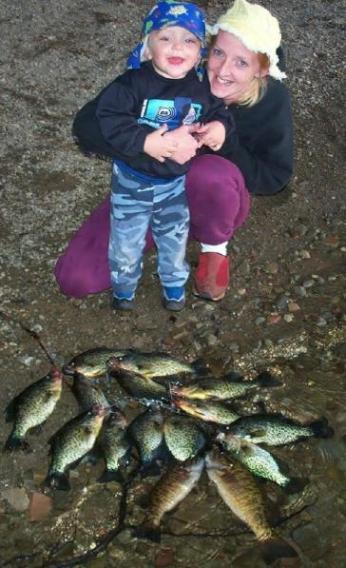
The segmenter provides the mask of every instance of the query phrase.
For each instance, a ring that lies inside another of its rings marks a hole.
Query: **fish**
[[[187,417],[179,415],[171,415],[166,418],[164,422],[164,436],[165,442],[169,451],[175,459],[181,462],[192,459],[201,453],[202,450],[206,447],[207,441],[205,433],[198,425],[195,421]]]
[[[90,379],[81,374],[75,373],[73,380],[72,391],[76,398],[80,407],[81,411],[89,410],[93,406],[97,405],[105,407],[110,407],[111,405],[107,399],[101,388],[97,385],[92,383]]]
[[[164,418],[161,412],[157,409],[153,407],[149,407],[145,412],[138,415],[131,423],[128,428],[128,432],[136,447],[139,455],[140,463],[140,472],[143,478],[147,475],[160,473],[157,464],[157,460],[165,458],[163,427]]]
[[[137,373],[136,372],[118,368],[116,358],[112,357],[108,363],[108,371],[110,376],[115,378],[121,387],[130,395],[138,399],[161,400],[168,400],[169,396],[169,391],[168,387],[153,380]]]
[[[47,375],[27,387],[10,402],[5,410],[6,422],[13,422],[13,427],[11,432],[6,441],[4,449],[10,451],[21,449],[28,449],[29,445],[24,438],[28,431],[43,424],[53,412],[61,395],[62,389],[63,374],[58,368],[53,367]]]
[[[190,399],[205,400],[228,400],[241,397],[253,390],[260,388],[268,388],[280,385],[282,384],[267,373],[261,373],[254,381],[246,381],[242,378],[232,373],[224,377],[216,378],[208,377],[191,384],[181,385],[177,384],[172,387],[172,393],[177,396]]]
[[[225,503],[235,515],[251,529],[259,542],[263,544],[261,551],[263,556],[266,561],[271,562],[276,558],[285,557],[297,557],[297,552],[290,543],[286,542],[282,537],[278,536],[267,520],[263,495],[258,486],[255,479],[245,466],[236,460],[230,458],[215,448],[207,453],[205,461],[208,477],[215,485],[219,494]]]
[[[147,538],[155,542],[160,542],[160,526],[162,519],[165,514],[173,509],[189,494],[200,478],[204,467],[204,458],[200,457],[183,463],[176,463],[167,470],[153,488],[149,496],[149,505],[143,522],[135,529],[134,534],[137,538]]]
[[[83,375],[91,379],[97,379],[107,374],[107,361],[113,356],[120,357],[126,354],[127,350],[120,350],[103,347],[97,347],[81,353],[73,357],[68,363],[63,366],[63,373],[66,375],[73,375],[76,373]]]
[[[154,379],[174,377],[178,375],[198,375],[204,368],[199,360],[192,363],[188,363],[182,362],[168,354],[164,352],[139,352],[133,351],[119,356],[115,356],[117,366],[122,369],[139,374],[149,379]]]
[[[241,438],[244,438],[255,443],[263,443],[270,446],[278,446],[292,443],[305,438],[312,437],[321,437],[323,438],[332,436],[334,432],[333,428],[329,426],[327,419],[322,418],[307,425],[302,425],[295,422],[278,414],[269,415],[261,414],[241,417],[229,427],[229,432]]]
[[[52,458],[45,481],[46,485],[59,490],[69,490],[70,486],[68,470],[90,451],[93,447],[100,431],[105,417],[109,414],[109,407],[95,406],[90,409],[80,414],[69,421],[57,432],[53,435],[49,441]]]
[[[268,451],[253,443],[245,439],[238,438],[232,434],[220,432],[216,437],[228,454],[242,463],[250,471],[255,475],[274,482],[283,487],[287,486],[291,480],[281,472],[279,466],[272,455]]]
[[[112,481],[124,481],[120,470],[121,466],[126,466],[129,464],[132,445],[127,432],[128,421],[125,415],[118,409],[113,406],[110,415],[105,421],[100,436],[99,443],[105,462],[105,469],[98,481],[102,483]]]
[[[239,415],[234,412],[230,407],[219,401],[206,401],[190,400],[182,398],[173,398],[173,402],[175,406],[187,413],[204,421],[216,423],[222,425],[228,425],[239,419]]]

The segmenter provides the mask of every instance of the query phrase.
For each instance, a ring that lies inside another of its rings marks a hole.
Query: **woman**
[[[289,93],[281,81],[286,75],[279,69],[279,60],[281,37],[278,21],[264,7],[242,0],[235,0],[234,5],[220,17],[211,31],[214,36],[207,61],[207,70],[212,93],[223,100],[233,115],[238,133],[231,143],[216,153],[200,155],[194,159],[186,180],[186,188],[191,220],[190,236],[201,244],[201,251],[194,275],[194,293],[202,298],[217,301],[223,298],[229,285],[230,261],[227,255],[227,245],[236,230],[244,223],[250,208],[250,194],[270,195],[281,191],[287,184],[292,174],[293,158],[292,118]],[[88,294],[103,291],[111,286],[107,256],[109,229],[109,196],[91,215],[73,238],[64,254],[59,258],[55,270],[55,275],[63,293],[73,297],[82,297]],[[173,159],[182,163],[195,155],[197,144],[193,135],[186,127],[164,134],[176,139],[177,149]],[[89,120],[84,119],[77,133],[83,148],[83,139],[92,138],[94,152],[111,154],[111,148],[105,148],[104,142],[97,143]],[[148,247],[153,245],[149,235]],[[199,131],[203,137],[203,126]]]

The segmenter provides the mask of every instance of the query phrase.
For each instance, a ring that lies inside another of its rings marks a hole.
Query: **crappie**
[[[178,415],[174,416],[167,416],[164,422],[164,438],[168,449],[174,458],[181,462],[192,459],[200,453],[205,448],[207,440],[205,434],[195,421],[187,417]]]
[[[31,384],[26,388],[10,402],[5,411],[7,422],[14,422],[13,428],[5,444],[5,450],[26,449],[28,445],[24,438],[27,432],[31,429],[44,423],[54,410],[57,403],[61,395],[63,375],[59,369],[53,368],[46,376]]]
[[[253,443],[245,439],[238,438],[231,434],[219,433],[215,439],[220,442],[228,454],[242,463],[250,471],[255,475],[272,481],[281,486],[286,486],[291,480],[280,472],[279,466],[272,455],[268,451]]]
[[[63,373],[67,375],[73,375],[77,373],[81,374],[90,379],[104,376],[107,372],[107,361],[113,356],[122,356],[128,351],[124,350],[111,349],[106,347],[98,347],[86,351],[75,356],[63,367]]]
[[[165,378],[178,375],[196,375],[201,368],[201,364],[197,362],[191,364],[182,362],[174,358],[167,353],[155,352],[142,353],[134,351],[125,354],[125,355],[116,357],[118,367],[122,369],[142,375],[147,378]]]
[[[163,416],[160,411],[150,408],[135,418],[131,423],[128,429],[129,434],[134,442],[139,454],[141,465],[140,470],[143,476],[153,473],[157,473],[156,460],[160,459],[163,455],[164,444],[163,429]]]
[[[89,378],[79,374],[75,374],[73,380],[72,391],[76,398],[80,407],[81,411],[89,410],[93,406],[97,405],[105,407],[109,407],[111,406],[103,392],[101,388],[97,385],[92,383]]]
[[[127,431],[128,421],[124,414],[113,407],[110,416],[105,420],[99,440],[99,445],[102,451],[105,461],[105,470],[99,479],[98,482],[118,481],[122,481],[122,476],[119,470],[122,465],[128,465],[131,449],[131,445]]]
[[[259,542],[267,544],[263,549],[263,553],[267,560],[271,560],[281,557],[293,557],[298,555],[291,545],[276,535],[274,531],[267,521],[262,493],[256,483],[255,479],[252,475],[241,463],[226,456],[215,449],[207,454],[206,459],[207,474],[211,481],[215,484],[219,494],[231,511],[253,531]]]
[[[195,460],[181,464],[175,464],[169,468],[154,487],[149,497],[149,506],[144,521],[135,531],[135,536],[142,538],[148,538],[156,542],[160,542],[160,536],[159,527],[164,514],[173,509],[189,494],[200,478],[203,470],[204,462],[204,458],[197,458]]]
[[[214,399],[215,400],[228,400],[243,396],[250,391],[260,388],[266,388],[282,385],[267,373],[263,373],[252,381],[246,381],[242,378],[233,374],[220,378],[204,378],[189,385],[177,385],[173,387],[173,393],[180,397],[191,399],[206,400]]]
[[[165,385],[158,383],[154,380],[134,372],[118,368],[117,363],[115,358],[111,358],[108,363],[108,371],[111,376],[115,378],[121,387],[130,395],[138,399],[147,399],[168,400],[168,389]]]
[[[54,488],[61,490],[65,490],[70,489],[70,486],[67,471],[72,465],[78,461],[92,449],[102,426],[105,416],[109,413],[109,409],[100,406],[96,406],[91,409],[77,416],[65,424],[50,440],[52,459],[46,479],[46,484]]]
[[[174,398],[173,401],[176,406],[185,412],[204,421],[217,423],[218,424],[228,425],[239,419],[239,415],[226,405],[218,401],[206,401],[190,400],[182,398]]]
[[[270,446],[282,445],[291,443],[307,437],[328,437],[333,435],[333,430],[328,424],[327,420],[323,418],[305,426],[297,423],[280,415],[259,415],[245,416],[240,418],[229,427],[229,432],[241,438],[247,439],[255,443],[263,443]]]

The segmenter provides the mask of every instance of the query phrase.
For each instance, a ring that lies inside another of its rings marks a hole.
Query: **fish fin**
[[[8,438],[6,442],[4,447],[4,451],[14,451],[18,450],[31,451],[30,448],[29,444],[22,438],[18,436],[17,436],[13,433],[11,433]]]
[[[237,372],[233,371],[229,372],[224,376],[224,379],[228,380],[229,382],[236,383],[242,383],[247,382],[244,380],[244,376]]]
[[[19,397],[14,397],[9,403],[5,409],[5,421],[7,422],[11,422],[15,419],[16,409],[16,401],[18,398]]]
[[[276,560],[280,558],[295,558],[299,557],[297,550],[287,541],[283,538],[278,536],[274,536],[273,538],[261,544],[261,554],[263,559],[266,564],[271,564]]]
[[[330,425],[329,427],[328,420],[324,417],[319,420],[314,421],[310,425],[311,430],[312,428],[313,434],[317,437],[325,438],[332,437],[334,434],[334,430]]]
[[[293,494],[300,493],[306,486],[309,482],[309,478],[304,478],[292,477],[292,479],[291,477],[285,486],[284,484],[284,490],[289,494]]]
[[[191,363],[191,366],[196,374],[204,374],[208,373],[208,369],[205,362],[200,358],[197,359]]]
[[[143,524],[138,527],[134,529],[133,533],[136,538],[143,538],[151,540],[152,542],[159,543],[161,542],[161,534],[159,529]]]
[[[105,470],[102,474],[97,480],[100,483],[106,483],[114,481],[121,483],[125,480],[124,479],[122,475],[119,471],[115,470],[109,470],[105,469]]]
[[[161,471],[161,470],[160,466],[155,462],[144,464],[143,464],[139,471],[139,473],[142,479],[149,476],[155,476],[160,475]]]
[[[259,383],[260,386],[265,387],[276,387],[283,386],[281,381],[275,378],[272,374],[267,371],[263,371],[256,377],[255,381]]]
[[[45,480],[45,485],[54,489],[66,491],[71,489],[69,479],[67,474],[59,472],[52,472],[47,474],[47,476]]]

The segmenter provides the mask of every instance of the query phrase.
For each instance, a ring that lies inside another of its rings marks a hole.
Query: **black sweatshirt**
[[[189,168],[190,162],[181,165],[168,158],[162,163],[145,153],[143,149],[146,136],[163,124],[167,124],[169,129],[174,129],[184,124],[199,122],[205,123],[216,120],[224,124],[228,143],[234,134],[233,119],[223,102],[211,94],[208,78],[205,74],[201,82],[193,68],[183,79],[172,79],[164,77],[156,72],[149,60],[138,69],[129,70],[115,79],[103,93],[98,102],[96,113],[103,136],[111,147],[115,158],[124,162],[133,169],[148,176],[163,178],[172,178],[186,173]]]
[[[281,82],[269,77],[267,89],[262,99],[252,107],[233,105],[229,106],[236,124],[236,137],[232,137],[231,143],[226,143],[218,153],[236,164],[243,173],[248,190],[254,194],[268,195],[277,193],[286,186],[290,179],[293,169],[293,132],[290,96],[288,90]]]

